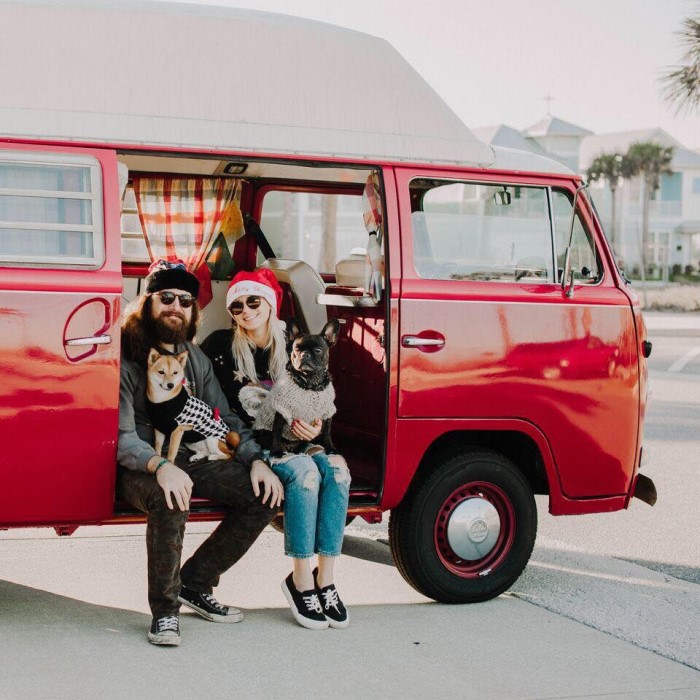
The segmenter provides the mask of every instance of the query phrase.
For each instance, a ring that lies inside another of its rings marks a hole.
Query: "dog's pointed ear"
[[[160,358],[160,354],[155,348],[151,348],[147,360],[147,365],[149,368]]]
[[[340,326],[338,319],[331,319],[326,323],[321,332],[321,334],[324,338],[330,347],[335,345],[338,339]]]
[[[303,332],[300,325],[296,318],[291,317],[286,321],[286,326],[287,342],[291,343]]]
[[[184,368],[188,358],[188,351],[184,351],[184,352],[178,354],[176,357],[177,360],[183,368]]]

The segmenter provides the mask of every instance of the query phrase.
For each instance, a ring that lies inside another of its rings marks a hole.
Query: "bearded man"
[[[211,594],[221,575],[240,559],[275,515],[283,497],[283,485],[262,459],[260,447],[241,419],[231,411],[208,359],[193,342],[199,317],[198,297],[199,281],[182,263],[169,263],[161,260],[152,265],[145,282],[145,291],[126,308],[122,326],[122,347],[118,455],[119,469],[117,491],[120,497],[147,514],[148,598],[153,618],[148,638],[152,644],[175,646],[180,644],[179,607],[185,604],[207,620],[219,622],[238,622],[244,617],[240,609],[220,604]],[[186,387],[190,393],[216,409],[229,430],[239,433],[240,441],[234,459],[206,460],[190,463],[188,449],[182,446],[173,464],[156,453],[154,447],[154,430],[148,416],[146,399],[148,355],[153,347],[161,355],[175,355],[188,351],[184,370]],[[181,568],[181,553],[190,500],[193,496],[219,500],[228,512],[223,520]]]

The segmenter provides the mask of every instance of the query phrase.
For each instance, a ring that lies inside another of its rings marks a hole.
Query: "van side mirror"
[[[574,272],[571,263],[571,245],[566,250],[561,281],[561,287],[567,298],[573,298],[574,292]]]

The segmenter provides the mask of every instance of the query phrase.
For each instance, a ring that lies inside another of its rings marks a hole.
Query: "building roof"
[[[252,153],[293,154],[371,161],[402,161],[489,167],[495,158],[492,149],[477,138],[412,67],[384,39],[322,23],[280,15],[214,6],[171,4],[122,0],[53,2],[0,0],[0,65],[13,67],[0,88],[0,137],[35,138],[129,145],[142,145]]]
[[[616,153],[622,154],[626,153],[632,144],[640,142],[653,142],[665,146],[670,146],[674,148],[674,155],[671,166],[675,168],[694,167],[700,167],[700,155],[686,148],[661,128],[651,128],[647,129],[586,136],[582,141],[580,148],[580,161],[582,170],[588,168],[595,158],[603,154]]]
[[[523,134],[530,137],[553,136],[585,136],[594,132],[557,118],[550,115],[531,126],[523,130]]]
[[[493,126],[471,129],[475,136],[490,145],[523,150],[545,156],[549,156],[548,152],[536,142],[530,139],[524,137],[522,132],[512,127],[502,124]]]

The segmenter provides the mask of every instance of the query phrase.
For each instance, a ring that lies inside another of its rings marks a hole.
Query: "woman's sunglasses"
[[[250,296],[243,300],[237,300],[231,303],[229,310],[233,316],[240,315],[243,311],[245,306],[252,310],[254,310],[260,307],[262,299],[260,296]]]
[[[168,306],[174,303],[176,298],[179,300],[180,306],[184,309],[191,307],[194,303],[195,300],[193,296],[187,293],[182,294],[178,294],[168,291],[162,291],[156,293],[159,297],[162,304]]]

